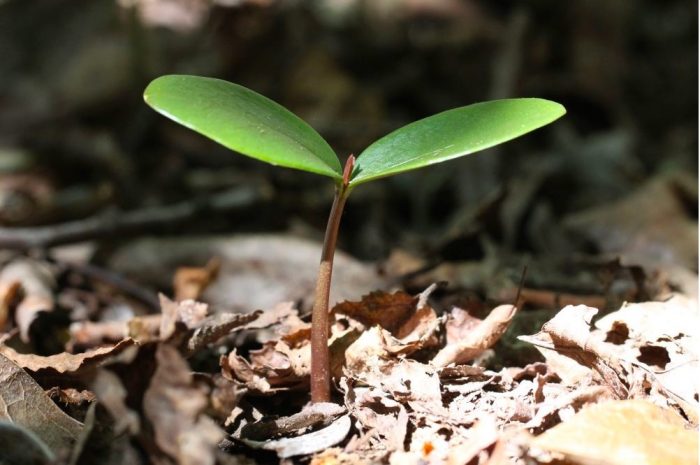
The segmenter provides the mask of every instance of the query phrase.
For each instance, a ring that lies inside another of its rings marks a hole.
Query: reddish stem
[[[329,299],[332,274],[333,262],[340,222],[346,199],[349,192],[348,188],[350,177],[354,163],[354,156],[350,155],[346,163],[343,175],[343,184],[337,188],[327,225],[322,252],[316,286],[315,299],[312,314],[311,347],[311,399],[313,403],[330,401],[330,390],[331,382],[329,349],[328,345],[329,331]]]

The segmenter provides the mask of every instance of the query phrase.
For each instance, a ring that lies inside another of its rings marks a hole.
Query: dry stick
[[[354,164],[355,157],[351,154],[345,165],[342,185],[337,188],[326,229],[315,293],[315,299],[312,314],[311,347],[311,399],[313,403],[330,401],[330,360],[328,343],[329,335],[329,301],[333,262],[341,216],[349,192],[348,188],[350,175]]]
[[[180,223],[207,212],[224,211],[249,205],[265,196],[263,189],[246,187],[233,189],[204,199],[189,201],[163,206],[146,208],[121,213],[112,211],[104,213],[85,219],[46,226],[26,228],[0,228],[0,249],[11,249],[24,250],[36,248],[45,248],[110,236],[133,234],[161,227]]]

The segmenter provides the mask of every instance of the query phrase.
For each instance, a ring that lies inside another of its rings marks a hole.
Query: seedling
[[[181,75],[166,75],[152,81],[144,92],[145,101],[158,112],[238,153],[275,165],[302,170],[329,177],[335,182],[335,195],[326,229],[319,270],[312,316],[311,349],[311,396],[313,403],[330,401],[330,378],[328,340],[329,324],[328,310],[333,261],[341,215],[347,198],[355,187],[370,181],[470,154],[497,145],[548,124],[565,114],[565,108],[558,103],[536,98],[507,99],[478,103],[446,111],[409,124],[372,143],[356,159],[351,154],[343,168],[331,147],[311,126],[277,103],[245,87],[218,79]]]

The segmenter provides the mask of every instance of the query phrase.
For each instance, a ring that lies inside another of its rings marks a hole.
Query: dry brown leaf
[[[115,345],[92,349],[80,354],[71,354],[66,352],[49,356],[41,356],[33,354],[23,354],[4,344],[0,344],[0,353],[21,367],[34,372],[38,372],[42,370],[49,370],[61,373],[75,373],[88,370],[109,362],[118,357],[130,358],[136,350],[136,342],[131,339],[125,339]]]
[[[71,323],[69,328],[70,336],[70,349],[79,348],[85,349],[110,343],[115,343],[125,338],[129,337],[129,326],[127,321],[114,320],[93,322],[88,320]]]
[[[138,414],[127,407],[126,402],[127,392],[118,376],[112,372],[106,369],[98,369],[93,377],[88,381],[88,385],[103,406],[105,407],[112,417],[114,424],[113,428],[116,436],[125,432],[134,435],[138,433],[140,429],[140,420]]]
[[[684,420],[673,411],[661,408],[649,402],[640,400],[602,402],[585,408],[570,420],[551,429],[531,440],[531,447],[548,451],[574,465],[588,465],[594,463],[603,463],[611,465],[683,465],[697,463],[698,457],[698,433],[687,429]]]
[[[406,355],[428,347],[435,347],[438,343],[437,333],[442,322],[442,319],[438,318],[435,311],[430,306],[423,306],[416,311],[410,318],[397,329],[395,337],[393,336],[387,338],[387,347],[389,351],[395,354],[401,354]]]
[[[582,386],[570,393],[558,393],[552,396],[546,396],[545,401],[541,403],[534,417],[526,423],[526,427],[536,431],[540,431],[560,422],[587,404],[592,404],[604,400],[609,400],[611,396],[609,391],[605,387],[599,386]]]
[[[207,346],[230,334],[235,330],[240,330],[249,328],[249,324],[255,321],[264,312],[260,311],[246,314],[228,313],[221,313],[207,318],[197,323],[191,334],[187,340],[185,350],[186,355],[190,355]]]
[[[297,388],[306,385],[308,381],[305,375],[297,375],[288,356],[276,350],[274,341],[265,344],[263,348],[250,353],[251,358],[250,362],[238,355],[235,349],[227,356],[222,356],[220,362],[222,373],[227,379],[244,383],[252,391],[265,394],[287,389]]]
[[[263,312],[259,310],[248,314],[230,313],[220,313],[207,317],[208,305],[190,300],[175,302],[160,293],[162,315],[152,315],[134,318],[129,322],[129,334],[141,343],[153,341],[165,341],[175,337],[182,346],[183,352],[189,356],[210,344],[228,335],[235,330],[240,330],[248,328],[247,324],[253,323]],[[273,315],[273,319],[280,316]]]
[[[392,333],[398,329],[402,324],[408,320],[415,310],[418,299],[404,292],[400,291],[393,293],[389,293],[381,291],[375,291],[367,295],[363,296],[361,301],[350,302],[346,301],[338,304],[332,309],[332,313],[346,315],[358,321],[368,327],[378,325]]]
[[[263,419],[256,422],[245,425],[240,431],[239,439],[246,439],[256,441],[260,441],[282,436],[301,433],[308,428],[328,425],[338,417],[346,412],[345,408],[336,404],[327,402],[311,403],[304,407],[301,412],[295,414],[290,416],[272,419]]]
[[[363,433],[363,444],[373,440],[378,440],[386,450],[402,450],[408,429],[409,418],[406,409],[402,404],[391,398],[379,389],[360,387],[356,387],[345,378],[341,383],[341,388],[345,393],[345,405],[358,423],[358,427]],[[362,445],[356,443],[352,449],[358,451],[364,449]]]
[[[454,342],[445,346],[432,360],[432,364],[437,367],[443,367],[453,363],[461,364],[474,359],[497,342],[508,327],[517,310],[513,305],[501,305],[492,310],[490,314],[475,327],[470,319],[465,318],[461,320],[471,329],[463,332],[453,327],[452,331],[453,335],[462,336]]]
[[[295,437],[270,440],[266,441],[254,441],[242,438],[241,441],[252,448],[270,450],[275,451],[280,458],[287,458],[295,456],[312,454],[324,450],[337,444],[344,440],[351,428],[352,422],[348,415],[343,415],[325,428]]]
[[[15,310],[15,322],[20,331],[20,336],[23,342],[28,342],[30,326],[41,312],[49,312],[53,310],[55,304],[53,292],[55,285],[55,281],[52,273],[44,264],[36,260],[28,259],[18,259],[5,266],[0,273],[0,283],[10,283],[19,282],[22,290],[22,297]]]
[[[190,369],[186,362],[175,348],[166,344],[160,344],[156,351],[157,368],[144,395],[143,406],[145,415],[153,426],[155,441],[160,450],[177,461],[181,465],[214,465],[217,444],[223,437],[223,433],[210,418],[202,414],[208,404],[208,396],[206,390],[199,386],[194,385]]]
[[[580,305],[578,306],[568,306],[564,308],[542,327],[542,331],[533,336],[520,336],[519,339],[534,344],[548,360],[554,355],[547,350],[553,350],[558,354],[565,356],[596,373],[618,399],[628,398],[629,392],[631,366],[627,363],[623,364],[615,350],[615,346],[603,340],[602,335],[591,333],[590,325],[593,317],[599,310],[593,308]],[[563,379],[566,374],[559,374]]]
[[[221,265],[221,261],[215,257],[208,261],[204,267],[179,267],[176,271],[173,280],[173,287],[176,301],[181,301],[190,299],[193,300],[199,299],[204,291],[216,278],[219,272]]]
[[[33,379],[16,364],[6,357],[0,354],[0,419],[12,422],[34,433],[55,453],[60,457],[64,457],[81,434],[83,424],[69,416],[50,400],[44,391]]]
[[[176,330],[176,326],[180,323],[187,329],[191,329],[196,327],[206,318],[208,311],[208,305],[190,300],[179,302],[172,301],[163,294],[159,294],[162,317],[161,316],[159,336],[160,340],[164,341],[173,336]]]

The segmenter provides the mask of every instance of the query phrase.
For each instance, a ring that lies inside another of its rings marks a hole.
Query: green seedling
[[[277,103],[245,87],[218,79],[181,75],[166,75],[152,81],[144,92],[145,101],[158,112],[238,153],[276,165],[311,172],[331,178],[335,184],[335,195],[326,229],[317,281],[312,317],[311,352],[311,396],[313,403],[330,401],[330,380],[328,343],[329,321],[328,311],[333,261],[341,215],[347,198],[354,188],[367,182],[463,156],[500,144],[548,124],[565,114],[565,108],[558,103],[538,98],[506,99],[479,103],[449,110],[409,124],[375,141],[355,158],[351,154],[343,168],[332,148],[311,126]]]

